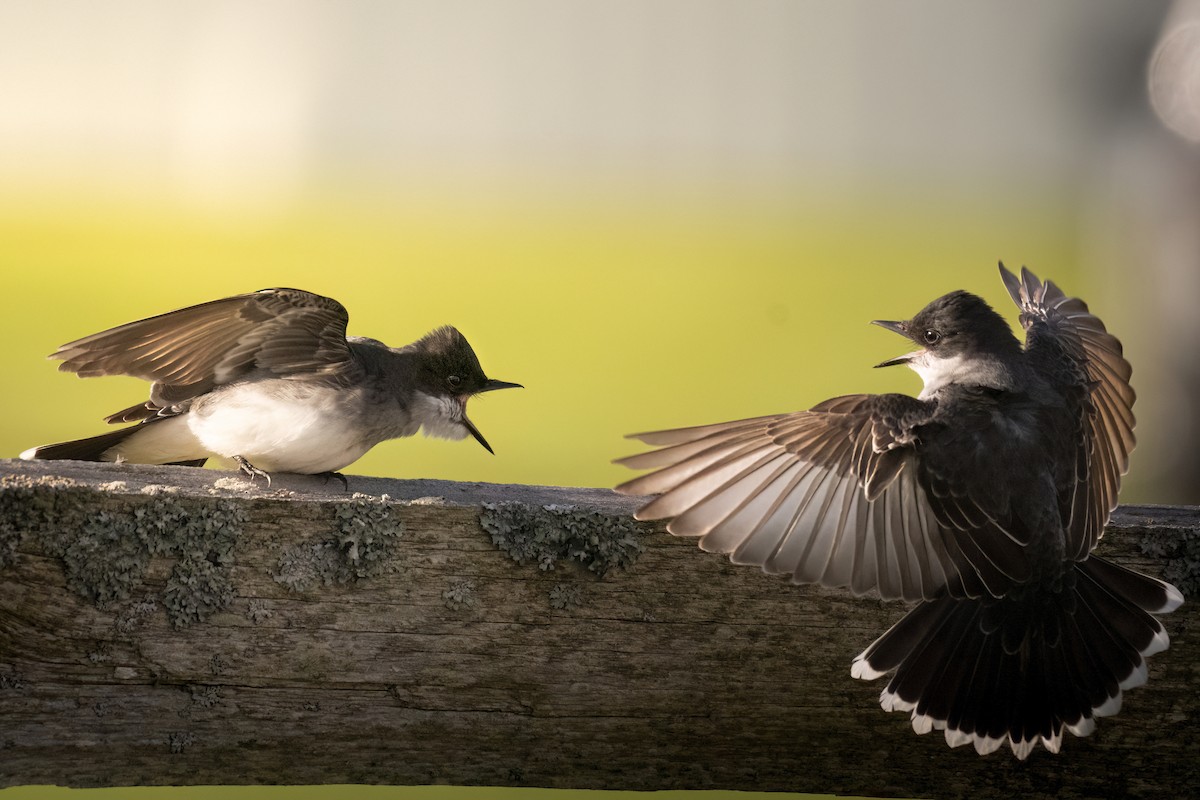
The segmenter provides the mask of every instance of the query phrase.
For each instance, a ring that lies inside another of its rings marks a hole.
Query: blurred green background
[[[270,219],[221,218],[168,205],[139,206],[131,202],[24,206],[0,211],[0,260],[8,265],[1,335],[14,345],[0,354],[0,367],[14,388],[0,423],[0,450],[11,456],[35,444],[102,433],[101,417],[146,397],[146,384],[130,378],[78,379],[44,357],[62,342],[111,326],[200,301],[270,286],[295,286],[338,298],[351,312],[350,332],[400,346],[440,324],[454,324],[468,336],[489,375],[525,384],[525,391],[485,395],[472,401],[470,412],[497,452],[494,457],[470,440],[405,439],[381,444],[348,471],[374,475],[590,486],[610,486],[624,476],[610,460],[631,450],[621,436],[631,432],[798,409],[843,392],[920,390],[911,371],[873,371],[872,365],[910,349],[903,340],[867,324],[875,318],[907,318],[935,295],[965,287],[1010,310],[994,264],[999,254],[1057,267],[1052,274],[1072,285],[1078,273],[1066,209],[1009,199],[972,212],[948,203],[914,207],[899,196],[852,203],[796,195],[738,201],[682,193],[579,198],[538,196],[516,185],[502,197],[403,199],[327,187]]]
[[[1168,3],[905,0],[566,2],[91,2],[61,0],[0,5],[0,375],[4,374],[0,454],[104,431],[102,417],[145,397],[145,384],[129,379],[77,380],[44,358],[61,343],[114,325],[225,295],[282,284],[337,297],[351,312],[350,332],[401,346],[443,323],[461,328],[489,375],[528,387],[472,400],[470,414],[495,448],[419,438],[384,443],[346,471],[365,475],[608,487],[629,476],[610,460],[633,451],[626,433],[800,409],[840,393],[920,390],[912,372],[870,368],[907,348],[869,320],[909,317],[932,298],[959,287],[980,294],[1015,322],[995,261],[1031,268],[1085,298],[1126,344],[1138,393],[1139,443],[1123,502],[1200,502],[1197,462],[1200,322],[1192,309],[1200,293],[1200,172],[1194,149],[1193,55],[1186,13]],[[0,791],[0,797],[110,797],[30,788]],[[153,795],[174,798],[244,796],[181,788]],[[251,797],[301,799],[305,790],[261,790]],[[424,795],[359,789],[362,798]]]

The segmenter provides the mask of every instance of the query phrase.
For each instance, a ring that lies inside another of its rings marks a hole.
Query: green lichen
[[[333,531],[322,539],[303,542],[285,548],[281,554],[273,578],[295,592],[305,592],[322,585],[344,584],[384,574],[395,569],[395,560],[404,530],[403,522],[395,517],[387,495],[378,498],[356,493],[351,500],[333,505]]]
[[[537,507],[518,502],[504,502],[495,504],[484,504],[480,519],[481,526],[491,537],[493,543],[520,564],[535,563],[543,570],[553,570],[559,560],[570,559],[578,562],[591,571],[602,576],[615,567],[628,568],[644,549],[639,538],[639,527],[631,520],[590,511],[579,510],[572,506],[548,505]]]

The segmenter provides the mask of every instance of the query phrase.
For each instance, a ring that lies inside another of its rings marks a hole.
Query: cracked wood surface
[[[914,797],[1179,796],[1200,791],[1200,724],[1197,713],[1200,652],[1194,603],[1164,617],[1172,648],[1150,659],[1148,685],[1126,693],[1124,709],[1084,740],[1068,736],[1058,757],[1039,750],[1021,764],[1005,749],[986,758],[947,747],[939,734],[915,736],[905,716],[879,709],[880,682],[857,682],[849,676],[850,659],[904,613],[903,605],[791,584],[707,553],[650,525],[638,526],[636,561],[600,576],[569,560],[515,562],[481,526],[481,504],[516,501],[540,513],[546,505],[599,511],[621,531],[638,502],[604,490],[349,478],[350,494],[312,477],[280,476],[269,491],[229,473],[185,468],[4,461],[0,542],[0,786],[36,783],[68,785],[346,783],[501,785],[623,789],[745,789]],[[1099,552],[1150,574],[1185,570],[1200,524],[1195,508],[1129,507],[1119,510]],[[103,567],[122,543],[105,533],[156,514],[179,525],[201,518],[177,549],[155,553],[115,584]],[[228,523],[237,529],[225,546],[209,542],[195,570],[177,570],[194,538]],[[212,609],[177,589],[198,583],[214,587]],[[349,551],[348,535],[361,550],[358,566],[320,561]],[[99,605],[85,596],[99,579],[111,599]],[[70,548],[95,536],[94,550]]]

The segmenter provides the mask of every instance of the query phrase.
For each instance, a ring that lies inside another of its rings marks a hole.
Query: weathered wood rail
[[[903,613],[902,606],[796,585],[702,552],[656,527],[630,522],[636,501],[602,490],[350,478],[350,491],[314,478],[281,475],[270,490],[229,473],[183,468],[0,460],[0,786],[37,783],[68,785],[324,783],[505,785],[619,789],[716,788],[918,797],[1160,797],[1200,795],[1200,621],[1192,601],[1164,619],[1173,645],[1151,660],[1149,685],[1127,693],[1124,710],[1085,739],[1068,738],[1059,756],[1038,750],[1023,764],[1004,750],[983,759],[968,749],[950,750],[938,734],[916,737],[904,716],[878,708],[879,683],[856,682],[848,675],[851,658]],[[1195,590],[1200,559],[1200,514],[1196,508],[1126,507],[1119,512],[1100,547],[1109,557]]]

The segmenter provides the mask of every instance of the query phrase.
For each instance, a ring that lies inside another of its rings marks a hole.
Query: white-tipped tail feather
[[[1031,594],[1023,598],[982,600],[943,598],[917,607],[855,658],[850,670],[853,677],[870,681],[894,671],[895,675],[879,695],[884,711],[908,712],[916,734],[944,730],[947,743],[953,747],[971,743],[980,754],[993,752],[1006,742],[1018,759],[1026,759],[1038,744],[1055,753],[1061,749],[1064,730],[1083,737],[1094,731],[1095,719],[1120,712],[1125,691],[1147,683],[1147,657],[1166,649],[1170,639],[1146,607],[1161,609],[1179,593],[1168,584],[1115,566],[1094,556],[1076,567],[1070,591]],[[1039,608],[1037,615],[1028,614],[1028,608]]]

